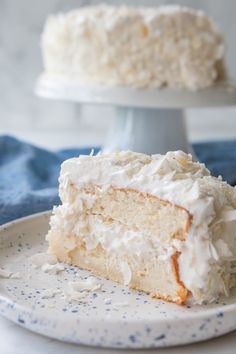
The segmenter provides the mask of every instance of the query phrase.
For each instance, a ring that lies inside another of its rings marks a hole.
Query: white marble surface
[[[134,350],[115,350],[80,346],[64,343],[29,332],[24,329],[17,326],[4,318],[0,318],[0,331],[1,335],[0,346],[0,354],[55,354],[53,353],[61,354],[69,353],[84,354],[109,354],[107,353],[116,354],[131,354],[135,352]],[[136,352],[144,354],[148,353],[165,354],[189,354],[187,353],[196,354],[235,354],[236,342],[236,331],[225,336],[197,344],[164,349],[146,350],[139,350]]]

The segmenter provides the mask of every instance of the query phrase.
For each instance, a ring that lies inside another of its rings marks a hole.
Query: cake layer
[[[65,161],[62,165],[59,181],[62,205],[55,209],[48,238],[51,247],[53,239],[57,240],[55,253],[70,263],[69,253],[77,248],[76,240],[83,234],[82,240],[86,242],[86,249],[89,253],[100,244],[110,258],[111,244],[121,259],[125,252],[130,258],[134,251],[146,262],[151,261],[150,254],[159,261],[165,260],[168,265],[175,256],[179,277],[179,284],[188,290],[193,303],[212,302],[221,295],[228,295],[235,283],[236,253],[236,190],[218,178],[212,177],[204,165],[192,161],[191,155],[178,151],[160,155],[147,155],[130,152],[124,152],[91,156],[83,156]],[[83,228],[88,223],[93,229],[84,233]],[[111,237],[104,237],[111,232]],[[83,213],[83,209],[90,212]]]
[[[59,260],[73,264],[92,271],[96,274],[124,284],[132,288],[145,291],[156,297],[175,302],[180,304],[186,300],[188,291],[180,281],[178,267],[178,254],[172,243],[172,239],[184,240],[192,219],[187,211],[150,195],[144,194],[134,190],[109,188],[105,189],[98,186],[90,185],[77,190],[72,184],[68,195],[70,202],[68,209],[68,202],[54,210],[54,216],[51,220],[51,229],[47,237],[51,253],[55,254]]]
[[[196,89],[211,86],[216,81],[224,77],[224,45],[222,37],[212,20],[206,16],[203,12],[180,6],[167,6],[152,8],[139,8],[122,6],[118,7],[101,5],[92,7],[83,7],[65,14],[50,16],[45,26],[42,36],[42,49],[44,65],[46,73],[82,82],[141,87],[159,87],[165,85],[175,88],[183,88]]]
[[[127,285],[131,288],[147,292],[153,297],[181,304],[185,302],[189,293],[180,281],[179,283],[178,272],[174,258],[167,261],[156,259],[155,261],[144,264],[136,264],[129,261],[128,271],[126,270],[126,266],[129,260],[126,261],[112,257],[105,252],[101,247],[96,247],[92,252],[78,246],[72,251],[71,251],[69,259],[59,255],[57,246],[59,242],[67,241],[62,238],[58,242],[52,241],[50,251],[54,254],[56,254],[59,260],[63,262],[68,262],[72,264],[91,271],[95,274],[125,285]],[[132,276],[129,282],[126,282],[126,278],[130,271]],[[113,237],[112,231],[109,237]]]

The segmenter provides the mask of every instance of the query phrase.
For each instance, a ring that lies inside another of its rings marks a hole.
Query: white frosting
[[[62,165],[60,179],[60,196],[64,205],[56,209],[54,218],[51,223],[53,227],[63,220],[63,228],[69,232],[71,227],[75,225],[73,219],[75,214],[71,207],[70,198],[74,198],[70,193],[70,183],[73,183],[74,187],[81,187],[91,183],[98,185],[105,191],[111,186],[122,188],[132,188],[158,197],[162,199],[167,200],[188,210],[192,216],[192,222],[185,242],[175,240],[169,248],[158,248],[162,256],[168,258],[171,254],[174,246],[180,253],[179,262],[180,278],[193,295],[194,302],[213,301],[222,293],[227,295],[234,283],[236,259],[236,194],[235,189],[219,178],[212,177],[204,165],[192,161],[191,155],[178,151],[176,152],[169,152],[165,155],[147,155],[129,152],[124,152],[94,156],[82,156],[65,161]],[[137,242],[139,235],[132,235],[126,239],[126,249],[139,255],[144,254],[149,242],[145,244]],[[104,238],[103,247],[111,250],[114,244],[117,250],[124,247],[124,238]],[[97,242],[102,240],[102,234],[96,239],[88,241],[91,248],[96,247]],[[93,201],[82,197],[82,202],[88,202],[91,206]],[[65,213],[68,218],[60,218],[60,213]],[[75,200],[73,204],[80,208],[79,203]],[[69,245],[70,250],[76,245]]]
[[[216,81],[218,74],[216,63],[224,57],[224,46],[222,37],[217,30],[215,24],[203,12],[183,7],[171,5],[153,8],[115,7],[103,5],[91,7],[83,7],[65,14],[60,14],[48,17],[42,36],[42,49],[45,71],[49,74],[89,83],[96,83],[116,85],[125,85],[139,87],[159,87],[164,85],[194,89],[210,86]]]

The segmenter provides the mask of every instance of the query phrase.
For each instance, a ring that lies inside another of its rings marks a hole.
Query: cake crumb
[[[107,298],[105,299],[104,300],[104,304],[109,305],[112,303],[112,299],[111,298]]]
[[[98,283],[96,279],[92,277],[90,277],[84,280],[82,280],[71,282],[69,282],[69,285],[71,289],[78,292],[85,291],[89,292],[92,291],[100,290],[102,286],[100,283]]]
[[[98,283],[96,279],[92,277],[88,278],[84,280],[74,281],[69,282],[69,285],[67,293],[65,295],[69,300],[81,302],[85,302],[88,300],[84,299],[88,296],[89,292],[93,292],[99,290],[100,290],[102,285]]]
[[[9,279],[11,276],[12,272],[9,271],[4,269],[0,269],[0,278],[5,279]]]
[[[9,270],[5,269],[0,269],[0,278],[5,279],[20,279],[20,273],[18,272],[15,273]]]
[[[129,305],[129,303],[127,302],[116,302],[118,303],[114,303],[113,306],[116,310],[117,309],[124,307],[128,307]]]
[[[20,279],[21,277],[19,272],[15,272],[17,273],[12,273],[10,277],[12,279]]]
[[[59,262],[58,261],[57,257],[54,255],[46,253],[38,253],[30,257],[30,260],[32,264],[35,268],[39,268],[46,264],[54,265]]]
[[[30,257],[30,260],[34,268],[40,268],[43,272],[56,275],[65,270],[65,265],[62,263],[58,263],[58,260],[56,256],[51,254],[45,253],[38,253]]]
[[[48,299],[53,298],[58,294],[62,292],[59,290],[51,289],[47,289],[43,291],[42,295],[42,299]]]
[[[43,272],[51,274],[55,274],[55,275],[60,273],[65,270],[65,268],[64,264],[57,263],[55,264],[50,264],[47,263],[43,264],[41,268]]]
[[[87,300],[85,299],[88,294],[87,292],[69,291],[66,295],[66,296],[69,300],[81,302],[87,302]]]

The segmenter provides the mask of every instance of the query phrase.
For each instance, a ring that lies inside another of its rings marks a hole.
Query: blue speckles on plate
[[[0,267],[20,275],[20,279],[0,279],[0,313],[4,316],[24,327],[47,336],[74,343],[108,347],[127,348],[163,347],[200,341],[215,337],[236,329],[236,295],[232,296],[227,300],[206,306],[180,306],[153,299],[144,293],[133,291],[127,288],[106,280],[98,279],[102,286],[101,290],[91,292],[80,302],[71,300],[65,295],[68,288],[68,282],[87,279],[90,273],[71,266],[66,266],[64,271],[56,275],[48,274],[39,269],[32,267],[30,257],[37,253],[46,251],[47,245],[44,239],[49,226],[48,222],[50,213],[46,212],[29,217],[0,227]]]

